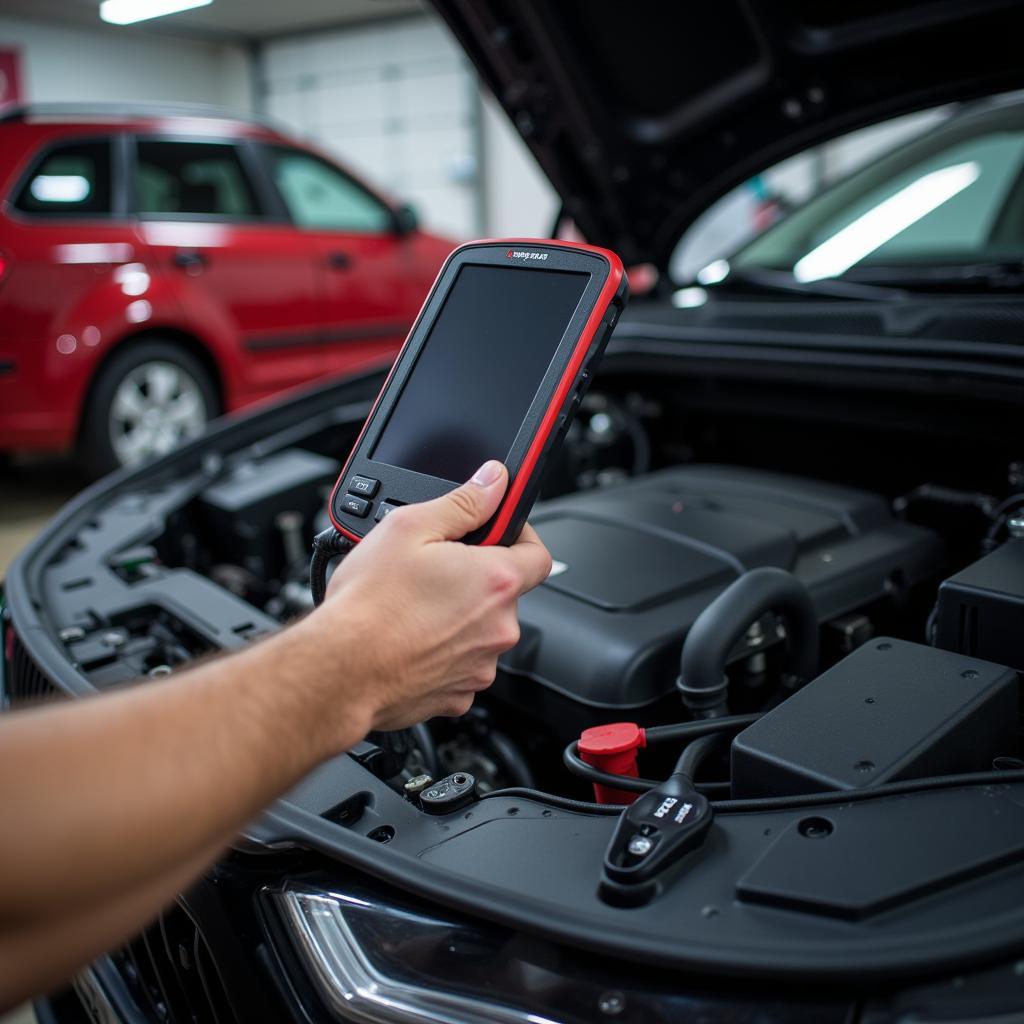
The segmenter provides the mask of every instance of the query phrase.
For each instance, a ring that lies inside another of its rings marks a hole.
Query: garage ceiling
[[[423,8],[419,0],[291,0],[287,3],[270,0],[215,0],[211,5],[123,28],[106,26],[99,20],[99,0],[3,0],[3,14],[116,31],[159,32],[204,39],[259,39],[418,12]]]

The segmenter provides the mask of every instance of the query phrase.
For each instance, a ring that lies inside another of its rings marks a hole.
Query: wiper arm
[[[740,269],[732,269],[725,280],[711,287],[727,287],[732,284],[748,285],[765,290],[805,295],[817,295],[840,298],[867,300],[890,300],[905,298],[907,293],[894,287],[835,279],[824,279],[806,282],[797,280],[790,272],[761,267],[744,267]]]
[[[873,265],[853,270],[857,276],[885,286],[890,283],[912,288],[947,287],[951,285],[1009,291],[1024,291],[1024,262],[1017,260],[1007,260],[959,264],[927,265]]]

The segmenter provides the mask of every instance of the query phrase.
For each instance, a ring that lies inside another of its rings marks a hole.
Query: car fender
[[[62,398],[62,404],[77,425],[97,373],[115,352],[141,336],[159,334],[187,338],[192,347],[204,350],[216,372],[218,387],[226,391],[224,383],[237,376],[238,347],[223,312],[213,302],[203,301],[200,289],[190,289],[186,299],[181,294],[181,285],[140,261],[113,266],[87,295],[62,317],[63,332],[47,348],[44,372]],[[232,405],[232,395],[223,393],[225,408]]]

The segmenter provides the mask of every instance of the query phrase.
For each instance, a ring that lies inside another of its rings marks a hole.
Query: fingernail
[[[494,483],[500,478],[502,471],[502,462],[495,460],[490,460],[482,465],[471,478],[471,482],[479,486],[487,487]]]

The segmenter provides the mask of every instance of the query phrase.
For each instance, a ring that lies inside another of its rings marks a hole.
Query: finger
[[[427,532],[441,540],[459,540],[488,521],[497,509],[508,483],[508,474],[503,464],[494,459],[483,464],[469,481],[439,498],[412,506],[406,516],[407,521],[416,521]]]
[[[513,567],[520,579],[519,594],[524,594],[544,581],[550,573],[552,565],[552,558],[548,550],[532,528],[527,525],[516,544],[509,548],[504,549],[501,553]]]

